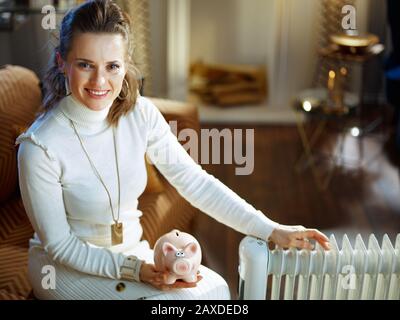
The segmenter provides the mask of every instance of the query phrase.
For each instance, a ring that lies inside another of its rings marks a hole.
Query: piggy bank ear
[[[165,242],[162,247],[162,251],[164,255],[165,256],[170,253],[173,253],[177,251],[177,250],[171,243],[167,242]]]
[[[192,242],[188,244],[184,247],[184,252],[187,254],[192,255],[196,254],[198,250],[198,247],[196,243]]]

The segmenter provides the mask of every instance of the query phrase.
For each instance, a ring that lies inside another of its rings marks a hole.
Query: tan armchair
[[[30,70],[17,66],[5,65],[0,70],[0,299],[26,299],[30,297],[31,288],[27,276],[27,264],[28,242],[33,234],[33,230],[26,215],[18,189],[15,139],[21,131],[32,123],[41,103],[41,93],[37,76]],[[148,184],[145,191],[139,200],[139,209],[143,211],[142,224],[144,231],[143,238],[149,241],[152,247],[159,236],[173,228],[177,228],[190,233],[192,220],[197,210],[181,197],[177,192],[158,172],[154,167],[147,164]],[[178,132],[185,127],[199,130],[199,124],[197,110],[194,106],[189,104],[158,99],[152,99],[167,121],[177,120]]]

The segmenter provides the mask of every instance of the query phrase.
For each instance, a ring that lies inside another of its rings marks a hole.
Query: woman
[[[201,265],[197,283],[191,284],[180,282],[170,285],[164,283],[165,273],[157,272],[153,266],[152,252],[147,241],[140,241],[142,234],[137,200],[146,185],[145,153],[175,188],[194,205],[221,222],[243,233],[270,240],[283,247],[312,248],[307,239],[314,239],[328,249],[328,240],[320,231],[291,226],[282,226],[270,220],[197,165],[180,145],[157,108],[148,100],[137,95],[137,84],[130,59],[132,48],[129,31],[129,21],[116,4],[107,0],[85,2],[68,13],[62,21],[59,46],[55,49],[53,61],[44,80],[46,90],[43,113],[17,141],[20,145],[18,156],[20,186],[23,203],[35,230],[35,235],[30,244],[29,259],[29,276],[36,298],[47,299],[229,299],[229,288],[221,276]],[[54,266],[56,288],[44,285],[42,271],[44,266]],[[115,290],[121,279],[126,280],[122,291]]]

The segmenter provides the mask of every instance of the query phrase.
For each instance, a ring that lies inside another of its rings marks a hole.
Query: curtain
[[[149,5],[148,0],[116,0],[116,3],[130,16],[132,24],[131,29],[134,44],[133,59],[136,66],[139,70],[144,80],[143,94],[150,97],[153,93],[152,78],[150,58],[150,34],[149,11]]]
[[[272,10],[273,15],[269,24],[270,31],[266,32],[266,40],[269,44],[268,57],[267,61],[268,63],[270,83],[270,94],[269,105],[276,107],[280,107],[287,108],[293,99],[300,91],[310,87],[313,79],[316,61],[316,45],[318,28],[316,28],[316,19],[318,15],[318,10],[319,0],[276,0],[269,2],[269,10]]]

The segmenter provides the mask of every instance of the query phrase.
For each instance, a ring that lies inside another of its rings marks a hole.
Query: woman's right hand
[[[167,291],[172,289],[187,288],[197,287],[197,282],[201,280],[202,276],[198,274],[196,282],[190,283],[179,280],[172,284],[166,284],[165,281],[168,275],[168,271],[156,271],[154,264],[143,263],[141,267],[140,274],[140,281],[151,285],[155,287],[160,290]]]
[[[295,247],[302,249],[309,249],[311,250],[315,247],[308,240],[314,240],[318,242],[325,250],[329,250],[330,248],[329,240],[326,235],[325,235],[316,229],[308,229],[302,226],[280,225],[273,230],[269,239],[279,246],[284,248]]]

